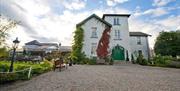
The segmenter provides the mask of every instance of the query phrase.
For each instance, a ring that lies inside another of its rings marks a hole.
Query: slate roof
[[[129,14],[103,14],[102,20],[103,19],[104,21],[105,16],[122,16],[129,17],[131,15]]]
[[[27,45],[33,45],[46,46],[57,46],[58,48],[58,44],[56,43],[40,43],[40,42],[36,40],[32,40],[34,41],[31,41],[27,43],[24,44]]]
[[[141,32],[129,32],[130,36],[143,36],[148,37],[146,36],[151,36],[151,35]]]
[[[102,22],[103,23],[109,26],[110,28],[112,25],[106,21],[102,19],[98,16],[96,14],[92,14],[92,15],[82,21],[75,26],[80,26],[85,23],[89,20],[94,17],[95,18]]]
[[[24,44],[26,45],[40,45],[40,42],[36,41],[38,40],[34,40],[32,41],[31,41],[27,43]]]

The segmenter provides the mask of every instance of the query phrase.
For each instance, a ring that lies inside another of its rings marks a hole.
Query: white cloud
[[[108,6],[114,6],[119,3],[123,3],[129,1],[127,0],[106,0]]]
[[[113,8],[110,7],[105,9],[95,9],[91,11],[76,12],[76,13],[71,11],[71,9],[62,11],[62,14],[56,14],[58,13],[52,11],[52,7],[46,2],[39,2],[42,0],[32,0],[30,1],[12,1],[21,7],[22,9],[19,8],[13,4],[12,5],[15,10],[15,11],[12,12],[17,12],[18,19],[24,20],[22,21],[22,25],[25,21],[27,25],[31,26],[31,27],[36,33],[29,32],[30,30],[20,26],[14,29],[9,40],[10,44],[14,38],[15,40],[15,37],[19,37],[19,40],[21,40],[21,45],[34,39],[38,40],[41,42],[61,42],[63,46],[64,45],[71,45],[71,43],[73,39],[73,33],[75,29],[76,24],[86,18],[90,15],[94,13],[98,15],[101,18],[103,14],[108,13],[129,14],[133,12],[126,9],[117,7]],[[135,12],[135,15],[131,15],[129,19],[129,23],[130,31],[139,31],[147,33],[152,35],[152,37],[150,37],[150,47],[153,47],[155,41],[154,41],[160,31],[165,30],[172,30],[176,29],[179,25],[177,24],[180,24],[179,20],[180,16],[173,16],[160,20],[149,20],[148,22],[143,20],[139,20],[140,16],[136,16],[139,12],[142,16],[143,14],[157,16],[168,14],[168,12],[163,10],[171,10],[169,9],[164,8],[152,9],[148,10],[143,13],[140,7],[137,7],[137,12]],[[31,8],[33,4],[34,7],[40,8],[39,9]],[[17,13],[14,13],[14,14],[9,13],[13,15]]]
[[[152,17],[156,17],[168,14],[169,12],[170,11],[166,8],[160,7],[161,8],[149,9],[143,12],[138,11],[136,12],[135,13],[136,16],[147,15],[152,15]]]
[[[69,0],[65,1],[67,0],[63,1],[63,4],[65,8],[72,10],[78,10],[84,8],[86,4],[85,1],[81,0],[75,0],[67,1]]]
[[[155,24],[158,24],[162,26],[166,27],[166,30],[176,30],[180,29],[179,25],[180,27],[180,15],[178,16],[171,16],[165,19],[158,21],[155,22]]]
[[[154,0],[154,3],[151,5],[156,6],[160,6],[158,7],[163,6],[164,6],[171,2],[175,1],[177,0]]]

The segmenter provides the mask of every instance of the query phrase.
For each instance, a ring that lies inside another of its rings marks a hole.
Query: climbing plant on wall
[[[73,35],[74,38],[72,47],[72,51],[71,56],[73,60],[74,61],[78,63],[80,63],[80,60],[81,62],[84,57],[83,53],[82,52],[83,42],[84,34],[84,30],[79,26],[77,27],[76,28],[76,29],[74,33],[74,37]]]
[[[109,40],[110,36],[110,30],[111,32],[110,27],[106,27],[106,29],[104,30],[100,40],[98,44],[97,51],[96,49],[97,53],[97,56],[100,58],[104,58],[108,56]]]

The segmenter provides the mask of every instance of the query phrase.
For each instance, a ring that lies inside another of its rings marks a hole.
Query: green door
[[[124,53],[124,48],[118,45],[116,46],[112,49],[112,55],[111,55],[113,60],[125,60]]]

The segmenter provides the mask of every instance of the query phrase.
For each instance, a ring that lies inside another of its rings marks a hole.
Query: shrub
[[[158,55],[154,57],[153,58],[154,65],[159,66],[166,66],[171,62],[172,58],[173,57],[168,56],[164,56]]]
[[[141,65],[147,65],[148,63],[149,62],[145,59],[144,58],[142,54],[139,54],[138,58],[137,56],[137,61],[136,62]]]
[[[94,57],[90,59],[88,64],[93,65],[97,64],[96,63],[97,58]]]
[[[15,62],[14,65],[14,72],[10,73],[7,73],[9,69],[9,66],[7,66],[11,63],[7,61],[1,61],[0,64],[0,72],[7,72],[5,73],[0,73],[0,81],[1,83],[6,82],[18,80],[24,80],[28,79],[28,75],[29,69],[27,69],[31,66],[32,67],[32,71],[31,74],[34,75],[38,75],[48,71],[52,69],[53,65],[51,62],[47,61],[45,61],[40,64],[32,64],[19,62]]]
[[[6,64],[0,64],[0,72],[7,72],[9,70],[9,66]]]

